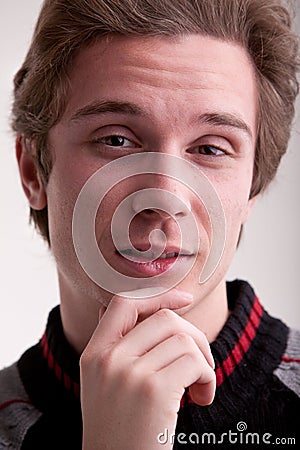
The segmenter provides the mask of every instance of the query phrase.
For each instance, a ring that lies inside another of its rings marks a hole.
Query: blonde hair
[[[286,2],[279,0],[45,0],[41,10],[29,51],[21,68],[17,73],[14,81],[13,128],[17,134],[35,142],[37,167],[44,182],[47,183],[51,170],[51,159],[47,147],[47,138],[49,130],[58,122],[64,110],[68,93],[68,74],[74,58],[81,48],[106,35],[119,34],[126,36],[172,36],[196,33],[238,43],[248,50],[256,70],[259,96],[259,122],[251,197],[263,191],[274,177],[281,159],[287,148],[294,114],[294,102],[299,89],[296,74],[299,66],[298,53],[298,40],[292,30],[292,17]],[[50,243],[47,208],[41,211],[30,210],[30,216],[43,237]]]

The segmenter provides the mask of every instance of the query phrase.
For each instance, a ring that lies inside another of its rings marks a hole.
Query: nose
[[[133,210],[136,214],[140,213],[144,216],[148,216],[156,213],[163,219],[170,217],[177,219],[183,218],[189,215],[191,211],[191,206],[189,200],[184,195],[172,192],[166,189],[152,188],[148,188],[137,191],[133,196],[132,205]]]

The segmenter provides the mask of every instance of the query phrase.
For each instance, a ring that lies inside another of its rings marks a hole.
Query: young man
[[[231,446],[280,444],[295,439],[299,421],[299,333],[267,314],[247,281],[226,282],[226,274],[236,249],[241,231],[257,196],[270,183],[287,148],[297,91],[297,41],[291,30],[291,18],[280,0],[146,0],[89,0],[83,1],[45,0],[28,55],[15,79],[14,124],[17,156],[23,188],[31,206],[31,216],[43,237],[47,240],[56,260],[61,304],[50,313],[47,328],[40,342],[25,353],[18,362],[0,373],[0,448],[29,449],[123,449],[196,448],[202,445]],[[100,253],[107,264],[98,268]]]

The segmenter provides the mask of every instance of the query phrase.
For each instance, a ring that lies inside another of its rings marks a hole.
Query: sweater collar
[[[262,306],[258,298],[250,285],[246,282],[239,280],[227,283],[227,290],[228,306],[231,313],[223,328],[216,339],[211,345],[211,349],[215,360],[216,368],[216,379],[217,387],[221,386],[226,378],[230,376],[242,360],[247,353],[251,345],[252,341],[256,338],[257,332],[261,322],[264,311]]]

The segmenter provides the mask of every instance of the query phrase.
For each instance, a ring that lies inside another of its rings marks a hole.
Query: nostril
[[[143,189],[133,194],[132,204],[132,208],[135,213],[141,213],[145,215],[153,215],[153,213],[156,213],[163,217],[172,217],[176,216],[178,217],[187,216],[191,210],[189,202],[185,201],[169,191],[165,191],[161,189],[153,188],[149,188],[147,189]]]
[[[142,210],[141,213],[143,213],[147,215],[150,215],[157,214],[164,217],[165,216],[169,216],[171,215],[167,212],[163,210],[155,208],[146,208]]]

